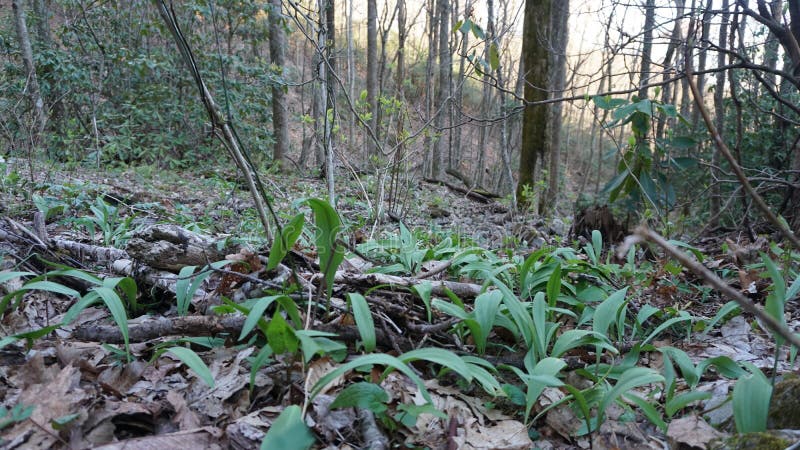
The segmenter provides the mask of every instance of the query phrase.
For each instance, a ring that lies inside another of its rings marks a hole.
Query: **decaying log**
[[[492,203],[494,201],[490,198],[493,194],[483,191],[479,192],[475,190],[461,187],[448,182],[434,179],[427,178],[423,181],[433,184],[443,185],[452,190],[464,194],[468,198],[475,201],[486,204]]]
[[[429,280],[374,273],[366,274],[338,271],[335,276],[334,283],[343,284],[365,286],[372,287],[382,285],[388,285],[392,287],[405,287],[409,288],[415,286],[425,283],[430,283],[432,294],[440,296],[447,296],[447,289],[463,299],[477,297],[482,291],[482,286],[477,284],[449,281]]]
[[[243,315],[193,315],[189,316],[165,317],[147,317],[130,321],[128,326],[129,342],[134,343],[146,342],[160,337],[173,336],[211,336],[228,335],[236,339],[239,335],[246,319]],[[72,336],[79,340],[118,344],[124,343],[119,327],[115,325],[87,325],[76,328]],[[334,333],[342,340],[346,342],[354,342],[361,339],[360,334],[356,327],[336,324],[323,324],[314,326],[315,330]],[[383,330],[376,328],[376,341],[381,347],[390,348],[396,339],[387,335]],[[404,346],[410,348],[411,344],[407,342]]]
[[[166,224],[154,224],[146,227],[134,233],[126,247],[127,253],[134,259],[154,268],[177,272],[183,267],[192,265],[199,266],[223,259],[228,249],[219,249],[215,240],[211,237],[197,234],[176,225]]]

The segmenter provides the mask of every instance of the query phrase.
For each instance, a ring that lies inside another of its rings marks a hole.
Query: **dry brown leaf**
[[[672,420],[668,426],[667,435],[671,448],[685,447],[706,449],[710,441],[723,435],[711,426],[704,420],[698,416],[690,415]]]

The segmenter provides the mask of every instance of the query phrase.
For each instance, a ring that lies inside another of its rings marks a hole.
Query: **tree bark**
[[[27,77],[27,81],[28,93],[35,113],[37,132],[37,139],[43,133],[47,120],[44,104],[40,91],[34,63],[31,42],[27,27],[25,12],[23,8],[18,0],[12,0],[12,7],[14,15],[16,32],[20,47],[24,66]]]
[[[655,0],[646,0],[645,9],[645,17],[641,60],[640,77],[639,81],[640,87],[638,94],[639,99],[647,98],[648,94],[648,89],[646,85],[649,81],[653,42],[653,30],[655,26]]]
[[[548,109],[546,105],[531,105],[530,102],[540,102],[546,100],[548,96],[549,49],[548,45],[550,41],[548,36],[551,0],[526,0],[525,5],[523,33],[522,54],[525,70],[524,98],[526,103],[523,114],[522,136],[520,150],[519,180],[516,191],[517,204],[521,207],[533,207],[533,199],[528,195],[534,191],[534,182],[537,157],[544,156],[547,146]]]
[[[445,167],[445,153],[447,141],[445,137],[445,131],[447,112],[447,105],[450,89],[451,56],[449,46],[449,39],[450,29],[449,24],[450,12],[449,0],[437,0],[439,21],[438,46],[439,64],[438,85],[435,105],[436,115],[434,123],[436,131],[439,135],[435,143],[432,165],[433,178],[441,180]]]
[[[719,224],[719,219],[721,204],[721,191],[718,181],[720,174],[718,168],[721,160],[719,151],[715,146],[712,150],[711,165],[711,182],[709,214],[710,216],[709,227],[717,227]],[[724,71],[719,71],[716,75],[714,97],[715,119],[718,132],[721,138],[725,137],[724,123],[725,119],[724,99],[725,83],[726,76]],[[728,10],[729,4],[729,0],[722,0],[722,11],[721,22],[719,28],[719,44],[720,48],[725,48],[728,39],[727,35],[730,17]],[[725,53],[719,51],[717,63],[718,66],[724,66],[726,57]]]
[[[553,49],[550,79],[554,97],[562,95],[565,89],[566,81],[566,54],[568,39],[569,0],[561,0],[554,5],[551,11],[550,25]],[[548,184],[544,199],[540,204],[539,213],[543,215],[549,214],[554,210],[559,189],[561,149],[561,138],[563,103],[557,102],[550,106],[550,126],[548,134],[549,146]]]
[[[371,117],[368,124],[373,132],[372,134],[376,135],[378,124],[378,56],[377,27],[377,7],[376,0],[367,0],[367,76],[367,102],[369,106]],[[367,136],[367,158],[376,155],[377,152],[376,143]]]
[[[273,83],[272,92],[273,130],[274,137],[273,162],[279,170],[285,169],[285,158],[288,154],[288,115],[285,96],[285,85]],[[281,16],[281,0],[270,0],[271,9],[269,16],[269,34],[270,56],[274,71],[282,77],[285,64],[285,53],[286,41],[284,31],[280,22]]]

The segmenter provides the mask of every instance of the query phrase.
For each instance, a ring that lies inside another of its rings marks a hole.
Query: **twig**
[[[689,269],[726,297],[732,298],[744,311],[752,314],[772,331],[792,345],[800,348],[800,338],[785,326],[753,303],[740,292],[730,286],[704,266],[670,244],[661,236],[644,225],[640,225],[635,231],[633,236],[628,237],[618,251],[618,256],[624,257],[631,245],[643,241],[649,241],[661,247],[668,255],[677,260],[685,267]]]

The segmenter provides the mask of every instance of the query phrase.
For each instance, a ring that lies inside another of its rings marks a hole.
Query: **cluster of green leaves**
[[[643,286],[642,280],[653,277],[652,269],[637,267],[632,248],[623,265],[604,257],[602,236],[596,230],[584,248],[543,248],[525,257],[501,256],[479,247],[462,247],[457,240],[441,239],[429,249],[421,235],[401,226],[397,238],[363,244],[361,248],[388,264],[377,271],[414,274],[425,260],[450,260],[450,275],[478,281],[484,289],[473,301],[466,301],[450,291],[444,298],[434,298],[430,282],[421,282],[411,289],[425,304],[429,321],[449,317],[457,319],[450,331],[474,347],[476,355],[459,354],[437,347],[420,348],[396,356],[377,352],[377,338],[369,298],[357,293],[348,293],[347,304],[361,338],[357,348],[364,353],[342,364],[310,386],[310,399],[323,392],[332,381],[352,371],[380,367],[384,376],[395,370],[408,377],[418,388],[427,405],[391,405],[390,395],[374,380],[354,382],[342,390],[331,406],[369,408],[387,427],[413,426],[422,412],[437,414],[422,378],[409,364],[425,360],[443,373],[454,372],[464,387],[473,384],[493,398],[505,398],[521,407],[520,417],[530,424],[557,405],[569,402],[584,420],[578,435],[596,432],[603,423],[607,409],[614,403],[628,410],[635,406],[655,425],[665,431],[669,419],[710,396],[697,388],[702,377],[713,369],[718,375],[738,380],[731,398],[739,431],[755,431],[764,429],[771,385],[759,368],[720,356],[695,362],[687,353],[675,347],[654,347],[653,342],[664,333],[691,333],[699,323],[706,331],[737,310],[735,304],[726,304],[711,321],[694,317],[684,311],[666,312],[644,303],[634,315],[627,305]],[[279,292],[239,303],[225,299],[215,312],[247,315],[238,340],[245,345],[255,345],[259,350],[250,360],[250,383],[253,390],[257,372],[279,354],[308,366],[316,357],[325,356],[341,362],[348,356],[348,348],[335,334],[306,329],[300,306],[291,292]],[[19,340],[35,340],[72,321],[84,308],[96,304],[106,305],[123,336],[126,350],[119,355],[129,361],[127,315],[143,309],[137,302],[137,289],[132,279],[113,277],[102,279],[78,270],[59,267],[42,276],[20,271],[0,274],[0,282],[26,276],[24,286],[0,299],[0,317],[10,307],[17,307],[26,292],[41,290],[73,298],[75,302],[60,324],[0,339],[0,348]],[[270,252],[268,268],[276,268],[303,234],[313,234],[328,297],[335,273],[345,254],[336,237],[342,224],[335,210],[324,200],[308,199],[297,203],[311,209],[315,227],[309,232],[305,225],[305,212],[298,213],[278,232]],[[781,321],[786,302],[800,293],[800,278],[794,267],[793,255],[774,249],[787,269],[783,270],[765,253],[760,264],[774,284],[767,299],[767,311]],[[313,436],[302,420],[301,410],[295,406],[285,409],[263,441],[264,446],[287,443],[304,448],[312,444]],[[187,344],[211,347],[223,344],[220,339],[185,339],[160,344],[153,352],[153,360],[167,352],[183,362],[211,387],[215,384],[212,374],[202,360]],[[195,291],[211,272],[206,268],[186,267],[180,272],[176,290],[178,314],[186,314]],[[576,351],[594,355],[594,363],[573,372],[584,380],[578,384],[567,377],[567,355]],[[548,387],[559,387],[569,394],[564,399],[531,417],[541,393]],[[491,364],[481,357],[487,354],[523,353],[522,367]],[[640,365],[641,353],[659,351],[665,360],[661,371]],[[63,283],[68,277],[88,282],[90,287],[83,295]],[[637,342],[631,349],[622,350],[624,342]],[[495,339],[501,329],[511,339]],[[698,250],[682,244],[702,259]],[[10,418],[22,418],[22,410]]]
[[[659,428],[666,430],[666,420],[711,395],[697,390],[700,378],[712,367],[718,375],[740,380],[732,396],[739,430],[755,430],[766,420],[766,405],[750,412],[744,405],[751,397],[762,395],[769,386],[758,369],[750,365],[741,366],[726,356],[710,358],[695,364],[684,351],[671,347],[655,348],[652,342],[665,332],[691,335],[693,329],[707,330],[739,310],[734,302],[724,305],[712,319],[694,317],[685,311],[668,312],[644,303],[635,315],[629,314],[630,288],[613,289],[614,280],[642,288],[653,278],[654,269],[636,266],[632,250],[624,265],[602,260],[603,247],[601,234],[595,231],[581,254],[570,248],[544,248],[525,258],[501,258],[481,248],[424,249],[408,230],[401,226],[399,237],[366,244],[361,248],[391,264],[375,270],[412,274],[421,261],[445,254],[452,262],[452,275],[483,281],[485,291],[469,304],[451,292],[446,299],[431,298],[431,287],[424,282],[413,289],[425,303],[430,317],[433,311],[458,319],[452,330],[464,342],[472,342],[478,355],[509,351],[525,353],[524,368],[505,366],[486,368],[501,380],[502,371],[512,372],[521,383],[502,384],[505,395],[524,408],[524,417],[527,421],[539,396],[547,386],[559,386],[570,393],[564,402],[573,402],[586,421],[579,434],[596,431],[603,421],[605,409],[616,401],[626,408],[635,405]],[[583,348],[595,353],[596,363],[577,372],[592,386],[580,389],[564,382],[565,356],[571,351]],[[767,309],[782,317],[785,299],[794,297],[800,289],[800,282],[795,281],[789,289],[776,287],[768,299]],[[639,366],[638,362],[641,352],[661,352],[666,363],[661,371]],[[786,286],[780,272],[766,257],[764,265],[776,286]],[[488,338],[500,327],[513,336],[508,345]],[[642,398],[634,388],[650,386],[650,397]],[[638,342],[623,356],[620,348],[622,342]],[[702,260],[705,256],[686,244],[678,243]],[[679,384],[687,388],[676,395]],[[565,322],[573,325],[564,330]],[[612,364],[602,361],[619,361]]]
[[[595,96],[592,100],[599,108],[611,111],[611,121],[603,126],[608,128],[630,124],[632,133],[628,140],[627,147],[622,153],[617,169],[617,175],[605,185],[601,195],[608,197],[610,202],[627,197],[630,201],[629,208],[634,209],[640,205],[660,211],[668,211],[674,207],[677,197],[673,180],[674,174],[697,165],[695,158],[675,156],[680,152],[698,145],[691,136],[677,136],[671,135],[665,139],[656,139],[651,125],[658,117],[679,121],[688,126],[688,121],[680,115],[674,105],[666,104],[656,100],[634,98],[629,100],[604,96]]]

